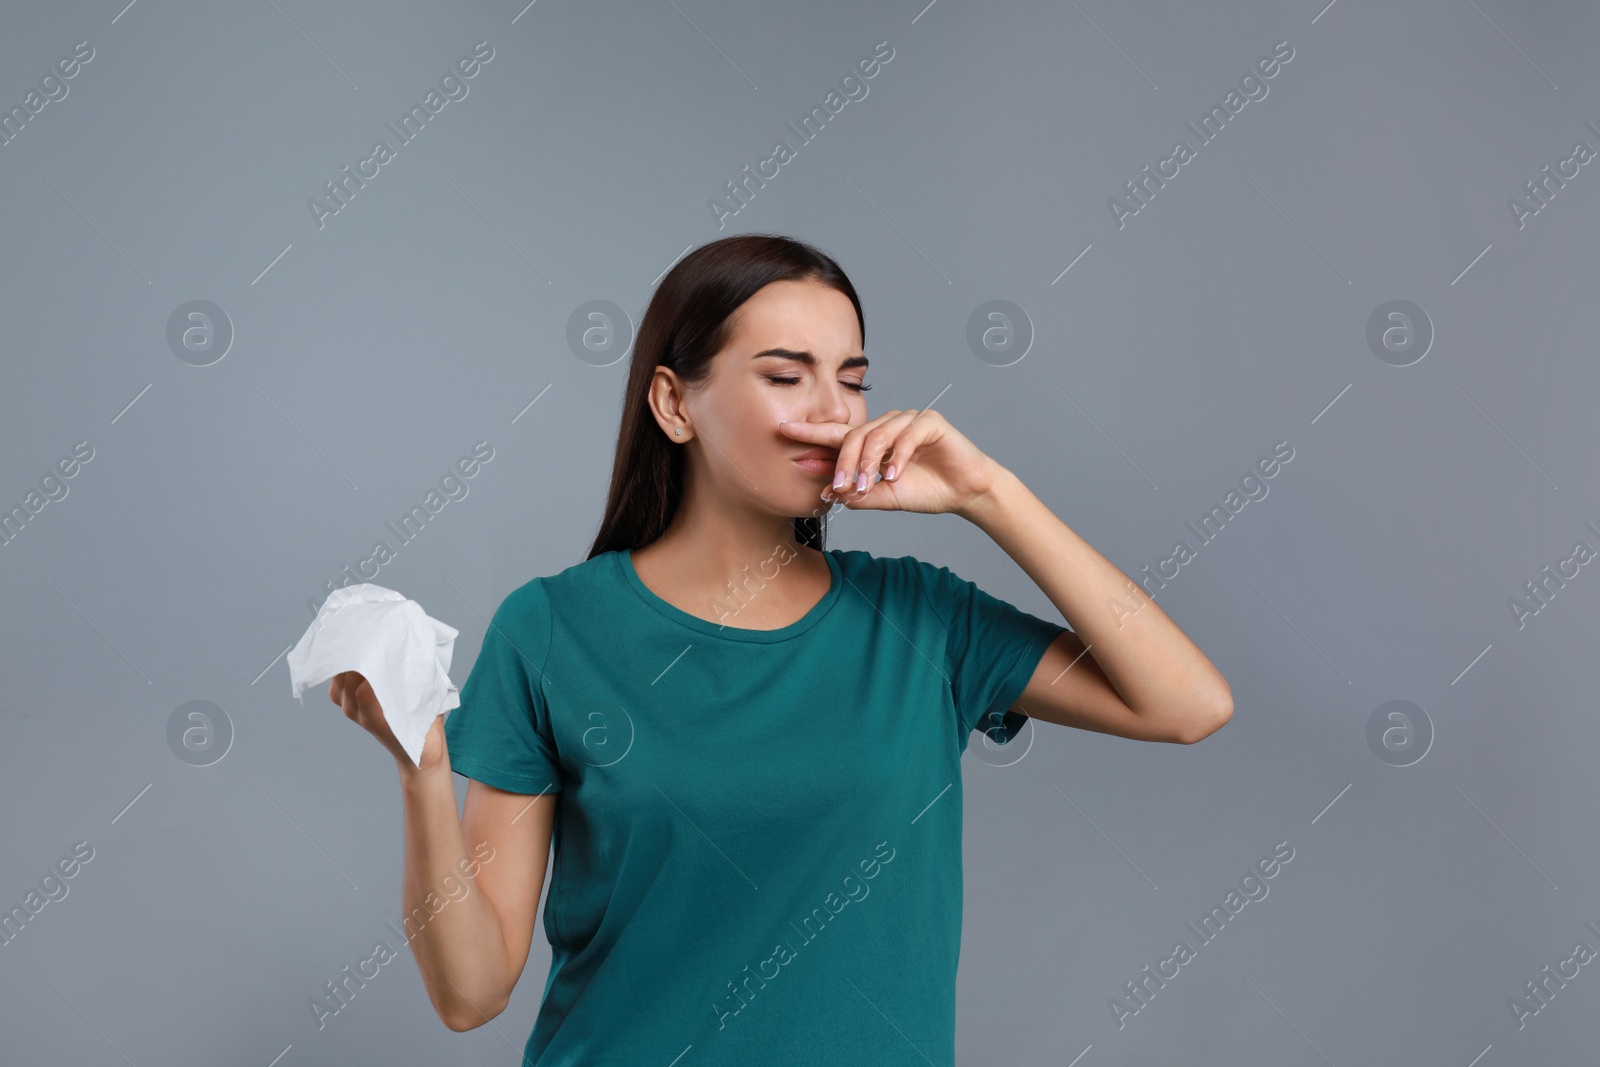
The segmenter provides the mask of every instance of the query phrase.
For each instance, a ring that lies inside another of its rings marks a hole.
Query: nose
[[[820,413],[825,421],[844,423],[850,423],[851,411],[845,386],[834,381],[825,399],[819,402]]]

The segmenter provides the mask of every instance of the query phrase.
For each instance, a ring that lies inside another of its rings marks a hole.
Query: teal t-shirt
[[[1008,742],[1027,720],[1011,709],[1049,644],[1068,627],[1030,615],[943,568],[916,559],[834,549],[824,552],[833,585],[797,622],[771,631],[738,627],[738,596],[751,603],[794,553],[787,549],[752,567],[719,624],[685,612],[654,594],[639,578],[626,551],[611,551],[520,586],[501,602],[445,730],[453,770],[517,794],[557,793],[551,880],[543,918],[553,960],[523,1061],[529,1067],[765,1065],[953,1067],[956,978],[963,905],[961,757],[975,728]]]

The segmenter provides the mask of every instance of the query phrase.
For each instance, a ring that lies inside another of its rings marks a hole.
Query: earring
[[[674,431],[676,435],[681,435],[682,431],[680,427]]]

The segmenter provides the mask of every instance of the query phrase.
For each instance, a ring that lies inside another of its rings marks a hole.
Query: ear
[[[674,436],[672,430],[682,425],[685,429],[685,435],[675,436],[675,440],[684,441],[692,431],[684,405],[685,392],[680,377],[669,368],[658,366],[653,371],[646,399],[658,424],[670,436]]]

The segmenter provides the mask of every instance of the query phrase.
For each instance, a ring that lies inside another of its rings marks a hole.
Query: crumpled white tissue
[[[414,765],[419,765],[425,739],[435,717],[460,706],[459,691],[448,674],[458,630],[427,615],[418,603],[395,591],[368,583],[343,586],[329,594],[307,630],[287,656],[292,695],[303,704],[303,691],[345,671],[358,671],[371,685],[387,723]]]

